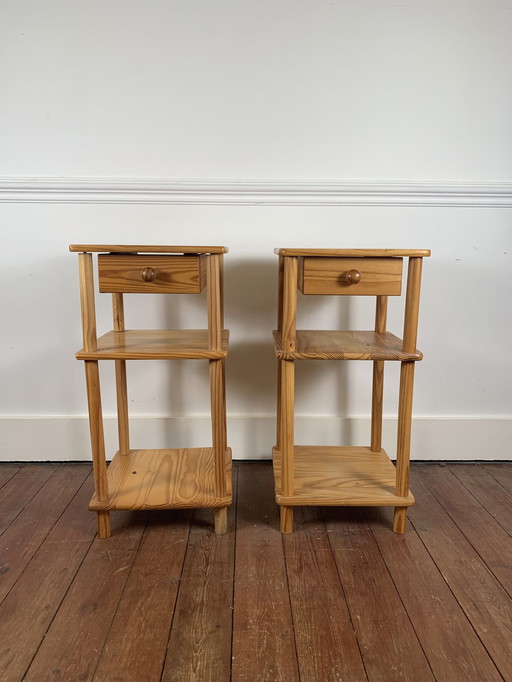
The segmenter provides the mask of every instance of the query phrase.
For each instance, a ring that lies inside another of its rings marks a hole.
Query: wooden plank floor
[[[430,681],[449,682],[512,681],[512,464],[414,464],[410,486],[416,498],[406,536],[396,536],[391,530],[392,509],[373,508],[297,508],[295,534],[280,536],[270,463],[238,463],[234,468],[234,502],[229,515],[230,532],[221,538],[212,534],[213,511],[116,512],[112,514],[113,536],[107,540],[97,539],[95,515],[86,509],[92,488],[91,466],[84,464],[0,465],[0,681],[92,680],[107,682],[229,682],[360,682]]]

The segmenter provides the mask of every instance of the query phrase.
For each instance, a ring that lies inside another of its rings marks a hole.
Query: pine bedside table
[[[396,533],[405,533],[408,507],[415,502],[409,490],[409,466],[413,385],[415,362],[423,358],[416,346],[422,259],[431,255],[429,250],[356,249],[301,249],[281,248],[274,251],[279,257],[278,329],[274,332],[275,350],[278,361],[277,443],[273,450],[276,501],[280,507],[280,526],[283,533],[293,532],[293,506],[312,505],[395,506],[393,529]],[[370,447],[301,446],[294,443],[294,394],[295,360],[373,360],[373,382]],[[303,295],[321,295],[376,296],[375,331],[296,330],[297,288]],[[401,367],[398,418],[397,463],[395,467],[381,446],[384,361],[400,361]],[[408,260],[408,265],[403,340],[386,331],[388,296],[400,296],[402,287],[402,266],[404,258]]]
[[[228,251],[225,247],[193,246],[70,245],[70,251],[78,252],[83,340],[83,347],[76,355],[85,365],[95,491],[88,508],[98,513],[98,534],[102,539],[110,536],[110,512],[117,510],[148,510],[210,507],[215,509],[215,533],[221,534],[227,531],[227,508],[231,503],[231,450],[227,448],[225,394],[225,359],[228,349],[228,331],[224,329],[223,312],[223,254]],[[126,367],[126,360],[209,360],[212,431],[212,447],[156,450],[130,449]],[[208,328],[199,330],[125,330],[123,295],[131,293],[152,293],[163,294],[200,293],[206,287],[207,291]],[[99,373],[99,361],[111,360],[115,361],[119,448],[108,468],[106,464]],[[98,338],[96,331],[95,300],[92,253],[98,253],[99,292],[112,293],[113,315],[113,329]]]

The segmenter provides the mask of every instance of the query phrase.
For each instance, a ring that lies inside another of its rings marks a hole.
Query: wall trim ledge
[[[389,182],[371,181],[313,180],[204,179],[69,177],[5,177],[0,177],[0,203],[70,203],[93,204],[190,204],[253,205],[366,206],[459,207],[512,208],[512,183],[487,182],[397,181]]]

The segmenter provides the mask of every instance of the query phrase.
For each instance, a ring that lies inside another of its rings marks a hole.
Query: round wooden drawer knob
[[[342,277],[343,281],[350,285],[359,283],[361,279],[361,273],[355,269],[351,269],[343,274]]]
[[[143,281],[148,282],[152,282],[156,279],[156,274],[154,270],[150,267],[146,267],[142,270],[141,275],[141,277]]]

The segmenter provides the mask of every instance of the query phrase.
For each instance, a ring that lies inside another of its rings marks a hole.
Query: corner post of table
[[[278,279],[278,294],[277,299],[278,303],[277,318],[277,330],[282,336],[283,322],[283,290],[284,268],[284,257],[279,254]],[[276,411],[276,450],[280,451],[281,447],[281,361],[278,357],[277,362],[277,388]]]
[[[412,407],[415,361],[403,361],[401,364],[397,438],[396,489],[396,495],[402,497],[408,496],[409,490],[410,452]],[[416,349],[422,266],[422,257],[409,257],[406,300],[404,320],[403,351],[409,353],[414,353]],[[393,526],[394,533],[405,533],[407,520],[407,507],[395,507]]]
[[[95,490],[98,501],[106,501],[108,497],[107,470],[105,452],[101,398],[98,360],[85,360],[85,366],[89,419]],[[95,351],[97,347],[97,341],[92,253],[79,253],[79,271],[83,343],[85,351]],[[110,537],[110,517],[108,511],[98,511],[98,537],[105,538]]]
[[[280,419],[281,475],[281,495],[285,497],[292,497],[294,492],[294,403],[295,361],[291,359],[282,359],[281,363],[281,383],[280,390],[281,396]],[[296,347],[296,323],[298,268],[298,257],[284,257],[282,288],[282,347],[283,353],[294,351]],[[281,505],[280,512],[280,528],[282,533],[289,533],[293,531],[293,507]]]
[[[225,362],[223,358],[209,360],[210,387],[212,430],[212,442],[214,451],[215,473],[215,493],[217,497],[222,498],[226,497],[226,460],[227,438],[225,392]],[[209,350],[222,351],[222,332],[224,327],[222,294],[223,290],[223,259],[222,254],[210,254],[206,256],[207,280],[208,341]],[[227,530],[227,506],[215,508],[215,534],[224,534]]]
[[[126,364],[126,360],[115,360],[116,392],[117,407],[118,429],[119,454],[124,455],[128,454],[130,449],[129,434],[129,423]],[[113,328],[115,332],[125,331],[124,308],[124,301],[122,293],[112,293],[113,313]]]
[[[380,452],[382,445],[382,424],[383,402],[384,370],[384,361],[380,360],[375,360],[373,364],[372,403],[371,432],[371,450],[375,452]],[[386,332],[388,296],[378,295],[376,299],[375,332],[382,334]]]

